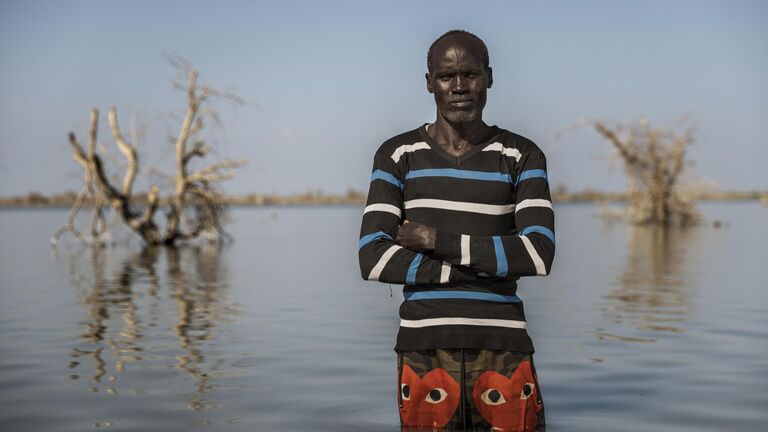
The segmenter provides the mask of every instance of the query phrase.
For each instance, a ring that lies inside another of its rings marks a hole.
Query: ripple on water
[[[47,249],[26,246],[42,244],[66,213],[0,213],[0,223],[16,227],[0,248],[14,263],[0,274],[0,430],[79,431],[90,429],[182,431],[201,429],[236,431],[270,430],[397,431],[394,397],[395,359],[392,348],[398,323],[399,288],[361,281],[354,257],[360,208],[277,209],[276,219],[259,209],[233,209],[236,223],[230,227],[237,242],[221,250],[209,247],[145,250],[118,248],[112,250],[64,249],[53,258]],[[768,352],[768,295],[760,283],[768,278],[768,244],[753,240],[766,235],[763,210],[746,204],[704,208],[730,217],[727,232],[703,226],[693,230],[660,232],[600,223],[589,206],[558,206],[558,258],[550,277],[521,280],[520,288],[537,351],[535,359],[552,431],[612,430],[641,431],[763,431],[768,423],[768,376],[764,367]],[[743,244],[751,244],[750,254],[743,253]]]

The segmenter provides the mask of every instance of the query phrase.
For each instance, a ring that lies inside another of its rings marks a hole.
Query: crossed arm
[[[501,236],[475,236],[438,230],[427,225],[402,220],[403,198],[403,177],[390,157],[380,153],[376,153],[367,204],[364,212],[359,249],[359,258],[362,277],[367,280],[406,284],[445,283],[470,280],[490,276],[503,279],[515,279],[521,276],[549,274],[555,251],[554,220],[546,174],[546,164],[543,153],[536,152],[522,156],[514,176],[517,180],[517,206],[514,215],[517,234]]]

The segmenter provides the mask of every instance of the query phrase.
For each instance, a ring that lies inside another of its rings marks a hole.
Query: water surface
[[[394,339],[398,322],[396,311],[403,294],[398,286],[361,281],[357,267],[356,249],[361,209],[356,207],[306,208],[237,208],[229,228],[237,242],[223,248],[204,246],[169,249],[142,249],[137,241],[111,249],[82,248],[69,239],[53,254],[47,240],[67,215],[63,210],[3,210],[0,218],[0,431],[162,430],[261,430],[398,431],[395,397]],[[755,203],[704,204],[705,224],[694,229],[662,231],[596,220],[592,205],[557,205],[558,252],[551,276],[522,280],[518,294],[524,299],[551,431],[629,430],[634,431],[763,431],[768,429],[768,293],[765,288],[768,277],[768,208]],[[724,221],[723,228],[712,227],[712,220]]]

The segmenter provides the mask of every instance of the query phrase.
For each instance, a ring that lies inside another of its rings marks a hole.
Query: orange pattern
[[[444,427],[452,418],[458,406],[460,397],[460,386],[443,368],[434,369],[427,373],[421,379],[407,364],[402,367],[402,379],[400,385],[402,404],[400,415],[404,426],[413,427]]]
[[[481,416],[497,430],[502,431],[528,431],[536,429],[537,414],[542,408],[538,401],[538,392],[532,368],[529,361],[522,361],[510,378],[493,371],[487,371],[480,375],[473,388],[473,396],[476,407]]]

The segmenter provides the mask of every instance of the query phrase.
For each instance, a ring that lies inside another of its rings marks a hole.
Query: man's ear
[[[488,66],[487,71],[488,79],[488,83],[487,88],[491,88],[493,83],[492,68]]]
[[[427,87],[428,92],[431,94],[433,93],[433,90],[429,73],[425,73],[425,76]]]

